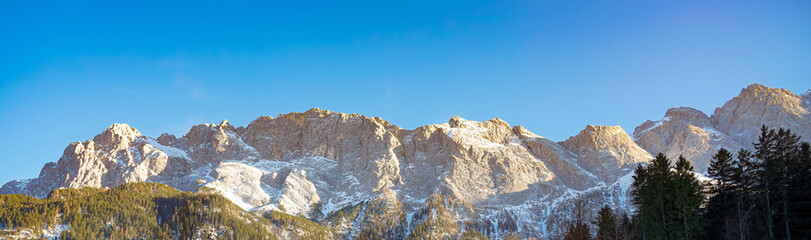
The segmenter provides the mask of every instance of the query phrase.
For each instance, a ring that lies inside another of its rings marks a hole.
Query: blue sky
[[[449,1],[327,2],[273,1],[230,3],[215,1],[141,1],[121,3],[1,1],[0,6],[0,126],[4,126],[0,147],[0,181],[36,177],[44,163],[58,160],[68,142],[89,140],[113,123],[128,123],[150,137],[166,132],[182,136],[193,124],[218,122],[226,118],[236,125],[245,125],[258,116],[303,111],[313,107],[381,117],[405,128],[444,122],[455,115],[478,121],[499,117],[514,125],[521,125],[538,134],[560,142],[589,125],[620,125],[628,132],[646,120],[660,118],[669,107],[692,106],[709,114],[746,86],[756,82],[801,93],[811,87],[811,1]]]

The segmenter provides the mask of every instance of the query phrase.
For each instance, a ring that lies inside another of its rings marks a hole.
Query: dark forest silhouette
[[[640,239],[647,240],[670,239],[811,239],[811,147],[788,129],[771,129],[761,126],[759,140],[753,144],[755,152],[741,149],[734,154],[723,148],[714,154],[708,170],[708,175],[712,180],[708,182],[699,181],[688,161],[680,155],[674,164],[661,152],[647,166],[637,166],[630,195],[636,210],[630,218],[605,206],[599,211],[594,222],[597,228],[596,238],[591,235],[589,227],[578,214],[567,229],[564,239]]]

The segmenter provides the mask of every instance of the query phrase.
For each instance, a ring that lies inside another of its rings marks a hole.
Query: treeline
[[[5,239],[4,234],[15,235],[23,228],[38,233],[45,228],[63,225],[65,230],[60,233],[59,239],[192,239],[196,238],[239,239],[277,239],[269,230],[273,223],[263,218],[257,218],[241,209],[223,197],[215,194],[180,192],[166,185],[151,183],[129,183],[107,190],[95,188],[65,189],[54,190],[47,199],[39,199],[23,195],[0,195],[0,229],[5,229],[0,234],[0,239]]]
[[[636,210],[632,216],[628,217],[605,206],[598,213],[593,223],[597,226],[595,238],[581,215],[576,213],[575,220],[569,225],[563,239],[640,239],[646,240],[663,239],[735,239],[739,240],[760,239],[811,239],[811,146],[806,142],[801,142],[799,137],[785,129],[769,129],[763,126],[758,140],[754,145],[755,153],[742,148],[734,154],[723,148],[714,154],[708,170],[709,181],[700,181],[687,160],[680,156],[674,164],[661,152],[646,166],[637,166],[630,194]]]
[[[719,239],[811,239],[811,148],[807,142],[800,142],[800,138],[788,130],[781,129],[774,131],[763,126],[758,141],[754,145],[755,153],[742,149],[735,156],[722,148],[715,156],[709,169],[709,175],[716,181],[709,193],[711,197],[706,208],[707,233],[708,237]]]

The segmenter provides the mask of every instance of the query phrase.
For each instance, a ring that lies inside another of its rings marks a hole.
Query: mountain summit
[[[785,89],[770,88],[759,84],[753,84],[742,90],[738,96],[727,102],[721,107],[716,109],[711,119],[716,127],[744,146],[749,146],[756,141],[759,134],[757,126],[764,125],[768,127],[781,127],[789,129],[804,139],[811,137],[811,119],[808,114],[811,109],[811,94],[797,95]]]
[[[422,126],[412,130],[404,129],[377,117],[332,112],[315,108],[302,113],[281,114],[276,117],[261,116],[244,127],[234,127],[226,119],[218,124],[197,124],[181,137],[165,134],[155,138],[145,136],[127,124],[114,124],[91,140],[70,143],[59,160],[45,165],[37,179],[11,181],[0,188],[0,194],[21,193],[43,198],[56,188],[113,187],[130,182],[158,182],[185,191],[206,191],[220,194],[245,210],[260,212],[278,210],[311,219],[347,238],[356,237],[366,229],[382,229],[395,238],[403,238],[418,229],[456,238],[470,227],[488,236],[499,238],[511,233],[524,237],[544,235],[552,236],[562,232],[571,199],[584,198],[597,204],[586,206],[595,209],[606,203],[622,211],[631,210],[627,195],[633,168],[650,160],[653,154],[663,152],[672,158],[682,154],[695,164],[697,172],[704,172],[712,154],[721,148],[749,148],[759,126],[789,128],[805,139],[811,138],[811,120],[808,116],[810,94],[799,96],[783,89],[775,89],[756,84],[748,87],[709,117],[696,109],[681,107],[667,110],[663,119],[646,122],[635,128],[632,138],[619,126],[588,126],[576,135],[558,143],[497,118],[481,122],[455,116],[445,123]]]

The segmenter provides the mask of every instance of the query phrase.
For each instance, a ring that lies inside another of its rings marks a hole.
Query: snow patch
[[[645,133],[662,125],[664,122],[672,120],[670,116],[666,116],[657,121],[651,126],[645,129],[641,130],[637,133],[634,133],[634,139],[632,140],[636,141],[638,137],[637,136]]]
[[[66,230],[70,230],[70,226],[66,224],[57,224],[57,225],[49,227],[43,228],[42,231],[42,237],[48,239],[58,239],[61,233]]]
[[[177,148],[172,147],[163,145],[159,143],[154,139],[150,138],[146,138],[147,143],[153,147],[161,151],[170,157],[182,158],[187,159],[191,159],[187,156],[186,152]]]

